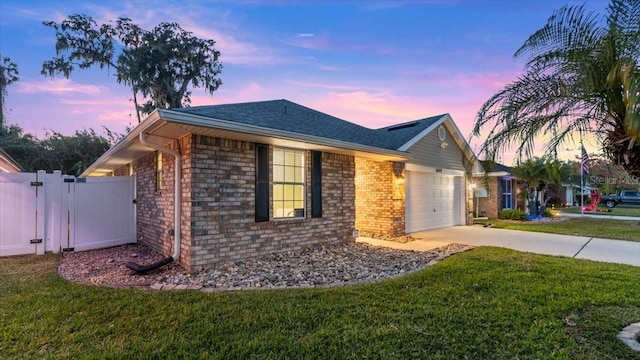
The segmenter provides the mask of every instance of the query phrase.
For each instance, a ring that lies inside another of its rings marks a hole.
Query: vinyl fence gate
[[[0,173],[0,256],[31,254],[42,254],[46,252],[79,251],[102,248],[136,242],[135,176],[119,177],[79,178],[64,176],[58,171],[48,174],[42,170],[36,173]]]

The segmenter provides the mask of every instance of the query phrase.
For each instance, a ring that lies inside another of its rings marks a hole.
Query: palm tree
[[[512,169],[513,174],[520,180],[524,182],[524,186],[523,193],[527,194],[528,205],[528,211],[530,215],[541,215],[546,207],[548,201],[557,193],[553,191],[558,189],[563,183],[567,181],[571,175],[571,168],[565,163],[563,163],[556,159],[536,157],[519,164]]]
[[[489,129],[489,134],[481,149],[486,158],[495,158],[497,153],[512,146],[518,146],[517,155],[520,160],[532,157],[536,142],[543,138],[547,140],[545,155],[556,157],[558,146],[571,144],[579,133],[589,133],[595,136],[604,155],[614,162],[623,166],[631,175],[640,176],[640,0],[611,0],[605,17],[586,11],[583,6],[566,6],[554,12],[544,27],[532,34],[516,52],[514,57],[526,57],[526,73],[490,98],[479,110],[473,132],[473,136],[480,136],[481,131]]]

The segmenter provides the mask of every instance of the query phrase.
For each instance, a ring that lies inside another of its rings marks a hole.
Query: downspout
[[[181,157],[178,151],[150,142],[146,138],[147,134],[141,132],[139,138],[142,144],[159,151],[172,155],[175,159],[174,164],[174,251],[173,255],[150,265],[145,266],[130,262],[125,265],[138,273],[145,273],[170,263],[174,261],[178,261],[180,257],[181,247],[181,177]]]

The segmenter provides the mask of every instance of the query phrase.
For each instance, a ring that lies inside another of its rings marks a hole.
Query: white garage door
[[[406,207],[405,211],[406,219],[406,232],[410,233],[414,232],[458,225],[460,216],[460,186],[456,186],[457,181],[456,177],[436,175],[413,171],[408,171],[406,178]]]

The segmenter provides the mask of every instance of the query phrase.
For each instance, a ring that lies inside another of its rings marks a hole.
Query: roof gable
[[[384,138],[384,144],[390,149],[398,149],[418,136],[426,130],[432,128],[430,127],[445,115],[439,115],[431,117],[412,121],[377,129],[376,132],[380,136]]]
[[[441,125],[445,127],[448,132],[455,143],[464,154],[467,160],[476,168],[479,166],[479,162],[475,154],[449,114],[445,114],[439,116],[423,119],[424,125],[421,131],[417,133],[412,137],[396,149],[402,151],[406,151],[426,137]],[[477,168],[473,170],[478,172]]]

